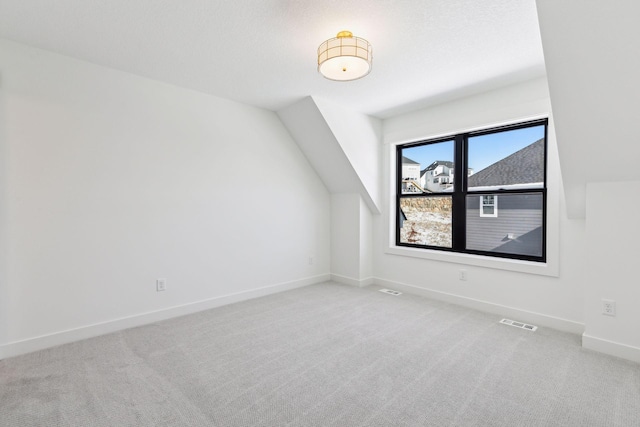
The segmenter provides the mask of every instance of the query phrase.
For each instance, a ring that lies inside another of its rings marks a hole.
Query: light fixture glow
[[[348,31],[340,31],[337,36],[322,43],[318,49],[318,71],[327,79],[339,81],[346,81],[355,80],[364,77],[371,71],[372,65],[372,48],[370,43],[366,40],[358,37],[354,37],[352,33]]]

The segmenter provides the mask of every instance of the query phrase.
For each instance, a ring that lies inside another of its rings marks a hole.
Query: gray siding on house
[[[539,193],[529,193],[525,194],[498,194],[498,217],[481,217],[479,208],[480,195],[467,196],[467,249],[536,256],[542,256],[543,195]],[[513,235],[513,239],[508,238],[509,233]]]

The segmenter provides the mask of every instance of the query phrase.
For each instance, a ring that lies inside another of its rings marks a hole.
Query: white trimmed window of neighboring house
[[[498,195],[482,195],[480,198],[480,217],[498,217]]]

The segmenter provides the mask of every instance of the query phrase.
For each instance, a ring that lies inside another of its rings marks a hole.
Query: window
[[[543,262],[546,256],[546,149],[547,119],[476,132],[464,133],[434,140],[418,141],[397,146],[397,198],[396,245]],[[423,177],[446,172],[447,178],[424,179],[420,187],[406,188],[406,166],[409,162]]]
[[[482,195],[480,198],[480,217],[497,217],[497,195]]]

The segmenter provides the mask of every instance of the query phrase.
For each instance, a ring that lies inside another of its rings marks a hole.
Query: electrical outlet
[[[313,256],[309,256],[308,259],[308,263],[309,265],[313,265],[314,264],[314,260]]]
[[[459,280],[463,281],[467,281],[467,270],[465,269],[460,269],[459,272]]]
[[[161,278],[156,280],[156,288],[157,292],[165,291],[166,289],[167,283],[167,279],[163,278]]]
[[[602,314],[605,315],[612,316],[616,317],[616,301],[612,300],[603,299],[602,302],[603,306],[602,307]]]

